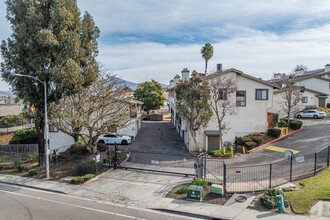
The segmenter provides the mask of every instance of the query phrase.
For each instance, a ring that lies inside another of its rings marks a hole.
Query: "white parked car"
[[[314,119],[318,118],[322,118],[326,116],[326,112],[322,111],[314,110],[306,110],[308,111],[301,112],[296,114],[296,117],[299,118],[314,118]]]
[[[108,134],[100,135],[97,141],[97,143],[113,144],[118,143],[116,144],[121,144],[126,145],[131,143],[131,137],[127,136],[120,135],[115,133],[112,133]]]

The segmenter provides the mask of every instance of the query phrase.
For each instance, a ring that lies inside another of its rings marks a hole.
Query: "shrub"
[[[131,140],[132,141],[133,141],[135,137],[134,136],[130,136]]]
[[[13,141],[17,144],[36,144],[38,141],[37,136],[37,132],[33,129],[25,129],[21,130],[18,130],[14,132]]]
[[[330,108],[330,103],[327,103],[327,108]]]
[[[241,137],[235,137],[235,144],[238,145],[243,146],[244,144],[244,142],[243,142]]]
[[[108,150],[108,146],[104,143],[98,143],[97,146],[97,150],[101,152],[104,152]]]
[[[259,136],[252,136],[251,138],[259,147],[262,143],[263,141],[263,138]]]
[[[205,187],[206,186],[210,183],[209,182],[203,179],[197,178],[195,178],[191,183],[190,185],[194,185],[201,186]]]
[[[208,150],[207,153],[209,155],[214,155],[214,150]]]
[[[24,166],[22,166],[20,162],[16,161],[14,163],[15,168],[19,171],[17,172],[22,172],[24,170]]]
[[[286,127],[287,126],[287,122],[283,120],[280,120],[278,123],[278,127]]]
[[[3,156],[1,157],[0,158],[0,163],[2,163],[11,159],[10,158],[9,156]]]
[[[0,169],[1,171],[4,167],[1,163],[0,165]]]
[[[296,130],[300,129],[302,126],[303,122],[299,120],[291,120],[290,123],[290,125],[289,125],[291,129]]]
[[[240,139],[244,142],[244,144],[247,142],[252,142],[252,139],[249,137],[246,136]]]
[[[19,115],[8,115],[0,119],[0,126],[13,126],[22,124],[22,122],[24,123],[28,122],[28,120],[24,115],[24,113],[20,113]]]
[[[215,150],[213,155],[216,157],[220,157],[222,155],[222,151],[220,150]]]
[[[29,177],[30,176],[33,176],[38,174],[38,170],[36,169],[30,169],[28,172]]]
[[[83,176],[79,176],[74,178],[69,182],[72,184],[81,184],[89,180],[90,179],[94,178],[96,176],[93,174],[87,174]]]
[[[182,187],[178,189],[177,194],[183,194],[187,192],[187,190],[188,186],[182,186]]]
[[[88,152],[85,146],[81,141],[78,141],[76,142],[72,145],[71,146],[67,151],[70,153],[68,154],[75,155],[83,155],[87,153]]]
[[[289,207],[289,202],[285,196],[285,194],[281,191],[277,189],[270,189],[266,191],[265,191],[264,195],[261,198],[261,204],[265,206],[267,208],[271,209],[277,207],[276,196],[278,195],[282,195],[283,197],[284,205],[285,207]]]
[[[39,161],[39,155],[29,155],[28,158],[23,162],[26,163],[34,163]]]
[[[256,143],[252,141],[250,142],[246,142],[245,144],[245,148],[246,146],[248,150],[250,150],[254,148],[255,148],[256,144]]]
[[[281,134],[281,130],[276,128],[270,128],[267,130],[267,134],[276,138],[278,138]]]
[[[99,162],[96,163],[97,165],[95,165],[95,162],[96,161],[87,161],[82,163],[81,163],[77,166],[75,170],[76,174],[77,175],[82,176],[88,174],[95,174],[96,172],[96,166],[97,166],[99,172],[102,168],[102,164]]]
[[[224,157],[231,157],[232,156],[230,151],[226,151],[225,154],[221,155]]]

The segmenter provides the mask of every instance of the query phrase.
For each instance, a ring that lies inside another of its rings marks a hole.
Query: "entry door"
[[[325,98],[319,98],[319,107],[321,107],[325,108]]]
[[[208,150],[218,150],[219,148],[219,136],[208,136]]]

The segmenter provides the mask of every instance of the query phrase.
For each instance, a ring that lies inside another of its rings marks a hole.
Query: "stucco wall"
[[[51,154],[54,149],[59,149],[59,152],[62,152],[69,148],[74,142],[74,140],[71,136],[60,131],[57,132],[49,132],[50,148],[50,152]]]
[[[328,94],[329,95],[327,99],[326,98],[326,103],[330,103],[330,88],[329,86],[330,82],[321,79],[315,78],[310,78],[302,81],[300,81],[296,84],[300,84],[306,87],[307,88],[318,91],[324,93]]]
[[[305,90],[303,94],[302,93],[302,97],[308,97],[308,102],[306,103],[302,103],[302,101],[299,102],[297,106],[293,108],[292,113],[293,114],[310,106],[318,106],[318,98],[314,96],[316,95],[316,94],[312,92]],[[287,113],[284,112],[281,106],[285,101],[284,96],[283,98],[284,93],[282,92],[278,93],[276,93],[273,95],[274,105],[271,111],[275,113],[279,113],[279,117],[281,118],[283,117],[287,117]]]
[[[223,135],[223,141],[229,141],[233,143],[236,136],[243,136],[250,133],[257,132],[265,132],[267,129],[267,113],[272,109],[273,97],[273,87],[267,85],[247,78],[236,74],[237,73],[231,72],[233,73],[227,73],[225,77],[233,77],[235,80],[239,91],[246,91],[246,107],[236,107],[236,92],[227,98],[235,104],[235,110],[236,114],[226,116],[225,121],[226,125],[230,128],[227,133]],[[193,151],[196,150],[204,150],[207,145],[207,138],[203,131],[208,130],[218,130],[218,126],[215,114],[214,114],[206,128],[202,128],[197,132],[196,137],[198,144],[196,145],[194,141],[190,132],[188,136],[188,142],[189,150]],[[255,100],[256,93],[256,89],[268,89],[268,100]],[[186,128],[186,123],[184,120],[182,128],[185,130]],[[171,107],[175,107],[173,104]]]

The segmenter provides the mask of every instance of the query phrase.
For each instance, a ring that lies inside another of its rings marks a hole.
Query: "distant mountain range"
[[[135,83],[121,79],[122,78],[118,78],[119,81],[124,83],[128,87],[133,90],[137,89],[137,87],[141,84],[143,83]],[[0,97],[5,96],[15,97],[15,96],[12,92],[8,90],[9,91],[0,91]],[[169,85],[162,84],[160,85],[164,88],[167,88],[168,86]]]
[[[126,86],[133,90],[137,89],[138,86],[142,84],[143,83],[135,83],[121,79],[122,78],[118,78],[119,81],[124,83],[125,85],[126,83]],[[160,85],[164,88],[167,88],[168,86],[169,85],[162,84]]]

